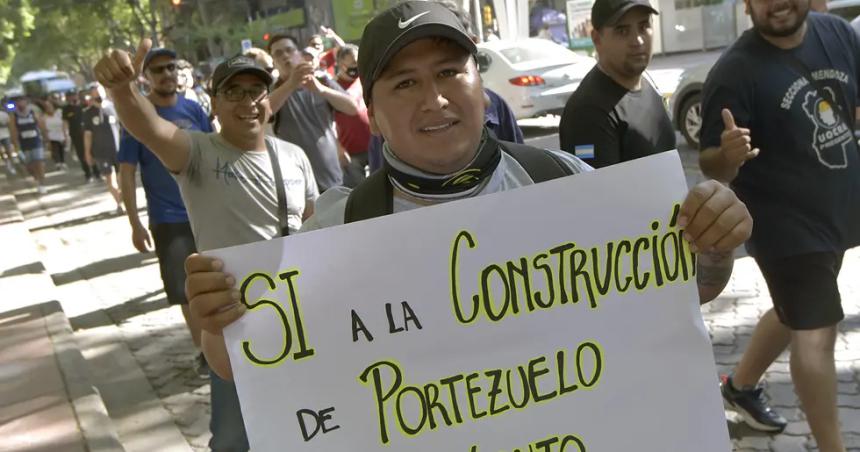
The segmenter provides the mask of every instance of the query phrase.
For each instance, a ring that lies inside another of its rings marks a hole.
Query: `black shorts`
[[[762,272],[768,286],[775,310],[781,322],[793,330],[807,330],[823,328],[838,324],[844,317],[837,280],[841,267],[844,253],[820,252],[775,259],[755,259]]]
[[[185,259],[191,254],[196,252],[196,248],[193,235],[189,223],[165,223],[152,225],[150,229],[159,263],[161,276],[168,301],[171,305],[188,303],[185,294],[185,283],[186,275],[184,267]]]

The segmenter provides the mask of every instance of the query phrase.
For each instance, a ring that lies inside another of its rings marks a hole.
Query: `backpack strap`
[[[344,223],[349,223],[391,214],[393,210],[393,188],[388,178],[388,170],[384,167],[374,173],[352,190],[347,199],[344,214]]]
[[[517,143],[503,141],[499,141],[502,150],[514,158],[526,171],[535,183],[538,183],[574,174],[572,170],[557,156],[552,152],[548,150]]]
[[[388,177],[388,171],[383,167],[352,190],[347,199],[344,214],[344,223],[349,223],[391,214],[393,210],[393,188]],[[513,157],[526,171],[535,183],[538,183],[574,174],[572,170],[558,157],[548,150],[511,142],[498,141],[502,150]]]

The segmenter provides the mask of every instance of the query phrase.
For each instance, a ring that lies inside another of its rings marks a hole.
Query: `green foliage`
[[[145,30],[145,25],[128,0],[27,0],[31,15],[29,33],[19,34],[10,44],[14,51],[10,75],[15,78],[30,70],[53,69],[81,74],[88,79],[92,79],[92,67],[100,56],[110,47],[129,47],[134,45]]]
[[[29,0],[0,0],[0,85],[6,84],[16,52],[17,43],[26,38],[34,27],[34,13]]]

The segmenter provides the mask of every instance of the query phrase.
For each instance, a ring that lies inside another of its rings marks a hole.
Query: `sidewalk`
[[[56,286],[55,297],[70,320],[72,328],[124,448],[129,451],[180,450],[207,451],[209,408],[209,381],[198,378],[193,368],[196,354],[179,309],[166,304],[154,254],[140,254],[132,247],[127,219],[114,213],[114,204],[102,184],[84,184],[79,169],[63,173],[50,173],[48,194],[38,198],[23,178],[8,180],[0,174],[0,194],[15,194],[24,218],[24,225],[38,248],[38,258]],[[758,317],[770,307],[766,288],[752,259],[742,258],[737,261],[732,281],[722,297],[702,309],[714,342],[714,352],[720,371],[728,371],[742,355]],[[846,254],[841,280],[846,316],[837,345],[841,418],[849,451],[860,452],[860,273],[860,249]],[[792,421],[786,433],[774,437],[757,433],[730,419],[729,426],[736,450],[789,452],[815,450],[791,385],[786,355],[767,372],[768,393],[775,405]],[[684,159],[689,181],[699,180],[693,159]],[[138,190],[138,201],[143,204],[143,191]],[[0,236],[0,242],[6,243],[8,237]]]

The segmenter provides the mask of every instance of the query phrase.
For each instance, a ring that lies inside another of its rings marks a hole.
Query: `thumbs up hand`
[[[756,157],[759,153],[759,148],[752,149],[751,146],[750,130],[745,128],[739,128],[735,123],[732,113],[727,108],[721,111],[724,124],[724,130],[721,136],[721,140],[720,149],[723,157],[732,167],[737,168],[741,166],[747,161]]]
[[[98,82],[106,88],[110,90],[124,87],[135,81],[142,70],[143,62],[152,45],[151,39],[145,38],[140,41],[136,52],[132,58],[127,51],[115,49],[109,50],[98,62],[94,68],[94,73]]]

